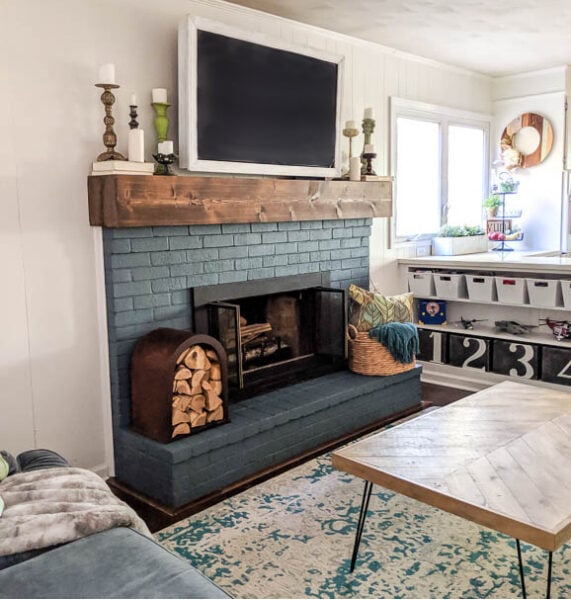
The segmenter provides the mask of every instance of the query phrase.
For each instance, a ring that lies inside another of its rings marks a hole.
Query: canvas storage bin
[[[526,278],[530,306],[539,307],[543,307],[552,308],[556,306],[559,281],[550,279],[542,279]]]
[[[566,308],[571,309],[571,280],[561,280],[560,282],[563,300],[563,306]]]
[[[467,291],[469,300],[477,302],[485,302],[483,303],[491,302],[494,298],[494,294],[495,284],[493,276],[478,275],[472,274],[467,274],[466,276]]]
[[[526,283],[524,278],[520,278],[507,276],[496,276],[495,279],[499,303],[512,304],[525,304]]]
[[[434,280],[437,297],[445,299],[456,299],[465,297],[465,278],[464,274],[448,273],[434,273]]]
[[[409,290],[417,297],[434,296],[433,272],[429,271],[419,271],[415,272],[408,272],[408,278]]]

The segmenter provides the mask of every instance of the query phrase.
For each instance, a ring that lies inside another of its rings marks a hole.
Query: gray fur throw
[[[0,483],[0,494],[6,505],[0,520],[0,556],[44,548],[65,543],[102,531],[117,527],[130,527],[151,538],[148,528],[133,510],[115,496],[101,478],[93,472],[81,468],[58,467],[11,475]]]

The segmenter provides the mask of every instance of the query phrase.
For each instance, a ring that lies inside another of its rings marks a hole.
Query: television
[[[180,166],[191,171],[311,177],[336,177],[340,175],[341,106],[343,67],[342,57],[303,47],[296,47],[285,42],[198,17],[188,16],[179,28],[179,152]]]

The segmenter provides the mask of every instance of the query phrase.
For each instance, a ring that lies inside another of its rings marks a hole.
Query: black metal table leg
[[[350,572],[353,572],[355,565],[366,518],[367,512],[372,490],[372,483],[366,480],[362,500],[360,514],[356,534],[351,561]]]
[[[520,576],[523,598],[527,598],[525,585],[523,564],[521,551],[520,540],[516,539],[519,566]],[[549,599],[551,595],[552,570],[553,556],[553,552],[549,551],[548,567],[547,580],[547,585],[546,598]]]

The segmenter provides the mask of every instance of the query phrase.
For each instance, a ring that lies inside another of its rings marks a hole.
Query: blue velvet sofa
[[[181,559],[167,551],[153,540],[133,530],[123,527],[119,527],[84,537],[73,542],[45,550],[0,557],[0,598],[229,598],[224,592],[200,572]],[[34,450],[19,456],[17,461],[12,461],[12,465],[19,470],[25,471],[67,465],[65,459],[50,451]]]

